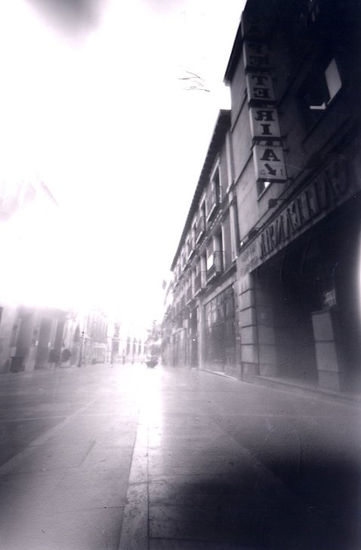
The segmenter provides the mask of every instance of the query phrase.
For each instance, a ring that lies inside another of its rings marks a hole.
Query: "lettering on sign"
[[[260,258],[263,259],[268,256],[275,250],[291,240],[312,221],[336,207],[345,196],[347,198],[350,185],[346,161],[341,159],[336,159],[327,169],[314,179],[310,185],[305,189],[293,200],[288,205],[281,213],[262,233],[259,238]]]
[[[269,49],[265,43],[256,42],[252,42],[246,41],[243,45],[243,55],[245,70],[248,71],[259,71],[270,70],[271,66],[271,62]]]
[[[281,182],[287,181],[287,176],[285,166],[283,150],[279,144],[276,145],[272,142],[268,143],[262,144],[255,144],[253,148],[253,157],[255,166],[256,178],[258,181]]]
[[[277,111],[272,105],[276,102],[271,75],[271,57],[269,47],[265,40],[265,36],[261,18],[249,16],[243,16],[241,23],[241,28],[244,40],[243,45],[243,58],[245,70],[247,95],[249,110],[251,132],[254,144],[253,149],[253,157],[257,182],[259,182],[258,191],[260,193],[267,188],[266,184],[277,182],[282,183],[287,181],[287,176],[282,146],[280,129]]]
[[[246,78],[247,94],[248,102],[251,104],[270,104],[275,102],[275,98],[271,76],[263,73],[247,73]]]
[[[241,26],[242,38],[253,41],[265,41],[266,37],[269,26],[266,19],[256,15],[247,15],[243,11],[241,22]]]
[[[278,119],[278,114],[276,109],[271,107],[252,107],[249,109],[250,117],[250,121],[252,137],[255,138],[267,139],[268,138],[280,138],[280,131]]]

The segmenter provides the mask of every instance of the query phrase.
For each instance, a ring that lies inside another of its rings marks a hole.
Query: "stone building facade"
[[[231,116],[229,110],[222,110],[219,114],[179,245],[172,263],[174,278],[172,282],[172,300],[168,307],[163,327],[166,337],[163,344],[164,352],[167,361],[175,365],[183,364],[210,368],[214,370],[233,371],[237,355],[235,291],[236,277],[236,264],[238,241],[238,221],[236,197],[232,190],[233,180],[230,135]]]
[[[357,97],[360,82],[359,21],[355,11],[357,2],[318,0],[274,1],[249,0],[244,10],[224,77],[231,90],[231,109],[223,141],[212,151],[227,175],[227,204],[234,209],[229,217],[232,234],[229,269],[224,262],[227,247],[221,248],[222,270],[217,272],[211,286],[207,283],[200,297],[187,303],[186,273],[193,269],[186,251],[187,236],[192,226],[193,202],[172,268],[175,274],[174,305],[168,317],[173,323],[173,349],[178,349],[177,361],[189,364],[189,340],[197,342],[198,365],[205,366],[209,358],[218,370],[231,372],[238,377],[263,377],[292,381],[338,391],[359,391],[361,383],[360,216],[360,113]],[[223,204],[221,200],[215,218],[221,223],[222,247],[227,225]],[[233,336],[229,329],[218,328],[218,317],[228,326],[227,314],[232,308]],[[209,225],[205,235],[205,250],[217,233],[217,229]],[[211,186],[212,171],[204,172],[204,187]],[[191,306],[197,303],[197,322],[192,324]],[[232,298],[213,300],[230,289],[233,293]],[[180,305],[187,306],[188,316],[180,317]],[[223,157],[223,142],[228,152]],[[208,266],[202,261],[200,271]],[[185,286],[183,294],[176,289]]]

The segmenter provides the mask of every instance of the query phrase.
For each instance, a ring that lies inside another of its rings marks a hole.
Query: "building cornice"
[[[191,226],[195,212],[197,211],[200,198],[208,182],[210,174],[215,158],[219,152],[231,123],[230,110],[220,110],[218,116],[206,156],[198,182],[192,201],[185,224],[178,246],[177,250],[171,265],[171,270],[173,271],[178,258],[186,236]]]

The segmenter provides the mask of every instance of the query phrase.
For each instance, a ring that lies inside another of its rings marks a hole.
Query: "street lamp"
[[[80,343],[79,356],[78,367],[81,367],[82,363],[83,350],[84,336],[84,331],[82,331],[81,336]]]

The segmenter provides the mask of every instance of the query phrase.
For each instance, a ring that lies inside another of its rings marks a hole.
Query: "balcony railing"
[[[208,258],[207,265],[207,270],[206,274],[207,278],[207,281],[214,277],[216,275],[220,273],[221,273],[223,267],[222,256],[222,251],[216,251]]]
[[[196,228],[196,243],[198,242],[204,233],[205,229],[205,220],[203,214],[198,220]]]

